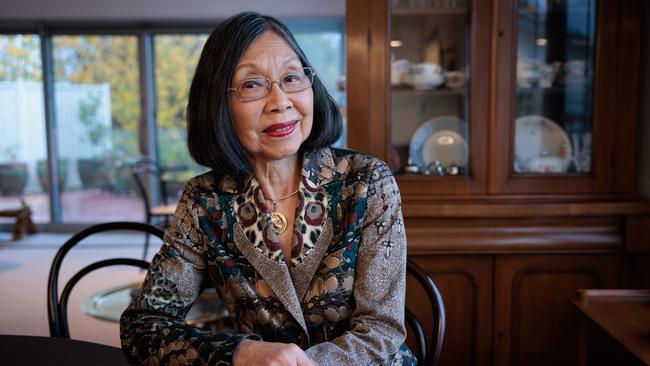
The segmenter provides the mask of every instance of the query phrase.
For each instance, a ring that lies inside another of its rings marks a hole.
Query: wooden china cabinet
[[[640,57],[640,0],[347,0],[348,146],[384,159],[395,172],[403,200],[410,255],[433,276],[442,293],[447,307],[447,333],[442,365],[572,365],[577,363],[579,314],[568,304],[579,288],[620,288],[633,284],[630,251],[650,252],[644,238],[650,238],[649,206],[637,198],[636,147]],[[406,295],[419,317],[430,323],[430,315],[418,305],[417,295]]]

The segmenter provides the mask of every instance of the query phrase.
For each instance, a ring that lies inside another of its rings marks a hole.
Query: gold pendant
[[[287,226],[287,220],[285,216],[281,213],[276,211],[272,212],[271,213],[271,218],[272,224],[277,235],[281,234],[286,230]]]

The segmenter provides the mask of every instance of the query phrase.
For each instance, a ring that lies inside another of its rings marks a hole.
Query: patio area
[[[62,217],[63,223],[94,223],[114,221],[145,221],[144,205],[141,198],[134,192],[124,194],[98,189],[67,191],[62,193]],[[0,207],[15,206],[23,200],[32,208],[32,220],[37,224],[50,222],[49,194],[41,192],[21,195],[0,196]],[[14,222],[12,218],[0,218],[0,223],[7,223]]]

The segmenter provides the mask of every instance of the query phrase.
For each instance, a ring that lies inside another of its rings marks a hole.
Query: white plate
[[[463,120],[454,116],[440,116],[425,122],[415,132],[410,143],[410,159],[411,163],[424,168],[437,160],[444,166],[456,165],[460,167],[466,167],[468,160],[468,145],[463,135],[467,135],[468,129],[467,123]]]
[[[531,115],[518,117],[515,123],[516,127],[515,132],[515,152],[514,171],[518,173],[524,173],[528,172],[537,173],[561,173],[567,171],[571,162],[572,157],[570,140],[566,133],[557,123],[543,116]]]

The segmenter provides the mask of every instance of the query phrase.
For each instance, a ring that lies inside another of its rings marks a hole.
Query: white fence
[[[55,88],[56,137],[58,142],[59,159],[68,161],[66,184],[67,189],[79,188],[81,184],[77,168],[77,160],[102,156],[112,149],[112,135],[110,87],[108,83],[98,84],[76,84],[57,82]],[[37,162],[47,158],[43,94],[43,86],[41,82],[27,81],[0,81],[0,163],[20,162],[28,164],[28,178],[25,192],[32,192],[41,190],[37,173]],[[101,132],[96,134],[94,142],[90,132],[94,129]]]

